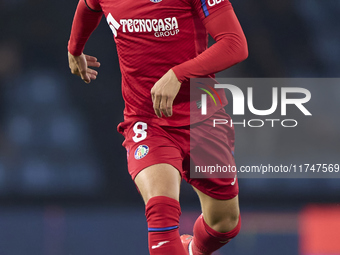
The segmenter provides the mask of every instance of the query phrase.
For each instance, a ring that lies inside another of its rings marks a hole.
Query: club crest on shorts
[[[149,147],[146,145],[140,145],[140,147],[139,145],[135,151],[134,155],[135,159],[139,160],[140,159],[144,158],[148,153],[149,151]]]
[[[149,0],[154,3],[158,3],[162,1],[163,0]]]

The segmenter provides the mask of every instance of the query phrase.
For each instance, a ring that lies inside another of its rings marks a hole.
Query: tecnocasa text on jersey
[[[120,23],[122,26],[122,31],[123,33],[130,32],[155,32],[155,36],[157,37],[168,36],[178,34],[179,31],[178,26],[178,22],[176,18],[177,17],[168,17],[170,18],[158,19],[122,19],[121,18]]]

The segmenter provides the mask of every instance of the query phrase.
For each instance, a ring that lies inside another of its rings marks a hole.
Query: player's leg
[[[191,148],[190,152],[191,162],[190,166],[186,165],[184,169],[192,169],[193,175],[189,176],[187,170],[183,171],[184,173],[183,177],[193,186],[199,197],[201,204],[202,214],[195,223],[193,231],[194,234],[189,247],[193,255],[208,255],[217,250],[227,243],[238,234],[241,225],[238,198],[238,185],[236,173],[231,170],[236,168],[233,155],[234,147],[234,129],[230,126],[224,125],[212,126],[212,119],[231,119],[223,110],[217,112],[210,118],[191,129]],[[212,174],[208,172],[199,172],[199,176],[195,176],[196,166],[220,166],[220,168],[231,169],[230,171],[217,171]]]
[[[148,224],[149,250],[151,255],[185,255],[186,253],[181,243],[179,232],[179,219],[181,212],[179,201],[180,186],[181,178],[178,170],[169,164],[157,164],[146,168],[139,173],[135,178],[135,182],[143,198],[146,205],[146,216]]]
[[[241,222],[238,203],[238,196],[231,199],[223,200],[213,198],[194,188],[198,195],[201,203],[202,213],[197,219],[194,225],[193,232],[193,236],[187,235],[180,236],[188,255],[209,255],[213,252],[219,249],[226,244],[240,232]]]
[[[194,235],[190,247],[193,255],[207,255],[219,249],[227,243],[239,233],[241,224],[238,201],[238,196],[228,200],[219,200],[211,197],[196,189],[195,189],[200,199],[202,211],[202,215],[196,220],[193,231]]]
[[[146,168],[139,173],[135,178],[135,182],[143,198],[145,204],[147,204],[150,198],[157,196],[165,196],[175,200],[179,201],[180,185],[181,181],[181,177],[179,171],[171,165],[167,164],[157,164]]]
[[[181,211],[179,201],[179,197],[182,166],[182,151],[177,142],[174,142],[172,136],[160,126],[138,120],[122,123],[118,127],[119,131],[124,134],[125,138],[123,145],[127,151],[128,169],[131,176],[138,188],[144,200],[149,232],[149,250],[151,255],[186,255],[185,251],[181,243],[178,228]]]
[[[194,189],[199,197],[201,205],[202,214],[204,215],[204,219],[207,224],[214,230],[218,232],[225,233],[229,232],[237,226],[239,222],[240,213],[239,206],[238,195],[232,199],[224,200],[219,200],[211,197],[207,195],[195,188]]]

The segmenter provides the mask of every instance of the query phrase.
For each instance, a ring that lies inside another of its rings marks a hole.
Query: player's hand
[[[86,83],[90,83],[92,81],[90,80],[95,80],[98,74],[98,72],[88,67],[98,67],[101,65],[100,64],[95,57],[83,54],[83,53],[79,56],[73,56],[69,51],[68,54],[69,66],[71,70],[71,73],[80,76],[82,80]]]
[[[178,80],[174,72],[171,69],[157,81],[151,90],[151,94],[153,103],[153,107],[156,114],[160,119],[162,117],[162,113],[167,117],[172,116],[172,110],[173,102],[179,91],[181,84]]]

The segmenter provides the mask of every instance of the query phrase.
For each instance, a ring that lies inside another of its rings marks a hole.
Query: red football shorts
[[[127,151],[128,170],[133,180],[140,171],[152,165],[164,163],[170,164],[176,168],[187,182],[205,194],[213,198],[223,200],[231,199],[237,195],[239,189],[236,174],[228,175],[228,178],[190,178],[190,167],[197,165],[227,166],[236,168],[233,155],[234,149],[234,128],[227,124],[213,126],[213,119],[227,119],[230,124],[230,116],[226,114],[223,108],[211,117],[200,123],[189,126],[177,127],[159,126],[153,123],[148,123],[148,119],[130,119],[128,123],[123,121],[118,127],[118,131],[124,135],[125,139],[123,145]]]

